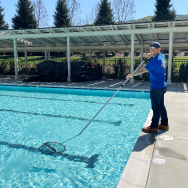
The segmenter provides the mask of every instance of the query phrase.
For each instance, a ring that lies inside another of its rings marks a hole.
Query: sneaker
[[[167,130],[169,130],[169,126],[167,125],[163,125],[159,124],[158,127],[158,129]]]
[[[142,131],[146,133],[158,132],[158,128],[153,128],[149,126],[148,127],[142,128]]]

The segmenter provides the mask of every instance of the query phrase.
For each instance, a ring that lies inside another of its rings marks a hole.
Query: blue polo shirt
[[[165,82],[166,74],[166,63],[165,56],[162,54],[160,53],[157,55],[151,60],[149,62],[145,67],[150,73],[149,76],[151,89],[161,89],[167,86],[167,83]]]

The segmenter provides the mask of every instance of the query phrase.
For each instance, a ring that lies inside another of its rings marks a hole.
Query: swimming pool
[[[1,127],[0,134],[0,187],[47,187],[51,188],[68,187],[116,187],[117,184],[126,164],[145,121],[150,110],[150,104],[149,93],[145,92],[137,92],[119,91],[117,94],[81,135],[74,138],[69,141],[68,140],[78,134],[109,98],[113,95],[115,91],[100,90],[78,89],[52,88],[34,87],[0,86],[0,123]],[[66,152],[61,156],[53,156],[42,154],[36,150],[47,141],[63,142],[66,147]]]

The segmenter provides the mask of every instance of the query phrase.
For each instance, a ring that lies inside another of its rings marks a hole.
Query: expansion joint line
[[[188,139],[183,139],[174,137],[174,139],[178,140],[187,141],[188,141]]]
[[[176,112],[169,112],[167,113],[178,114],[188,114],[188,113]]]
[[[156,146],[157,139],[154,144],[154,146],[152,156],[150,163],[150,165],[147,178],[146,183],[146,184],[145,188],[148,188],[148,183],[150,175],[150,173],[152,165],[154,158],[154,154]],[[184,139],[176,138],[175,137],[173,138],[177,140],[188,141],[188,139]]]
[[[154,154],[155,149],[157,140],[156,140],[154,144],[153,152],[152,153],[152,157],[150,163],[150,165],[147,178],[146,183],[146,184],[145,188],[149,187],[148,186],[148,183],[150,174],[151,168],[153,162]]]
[[[180,101],[188,101],[188,99],[182,99],[170,98],[167,97],[167,100]]]
[[[139,185],[133,184],[127,181],[123,180],[121,180],[129,184],[135,186],[133,187],[137,186],[136,187],[144,188],[144,187]]]

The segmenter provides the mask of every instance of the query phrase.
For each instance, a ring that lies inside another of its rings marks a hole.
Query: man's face
[[[154,56],[155,56],[160,53],[161,48],[157,48],[157,49],[151,47],[150,49],[150,53]]]

